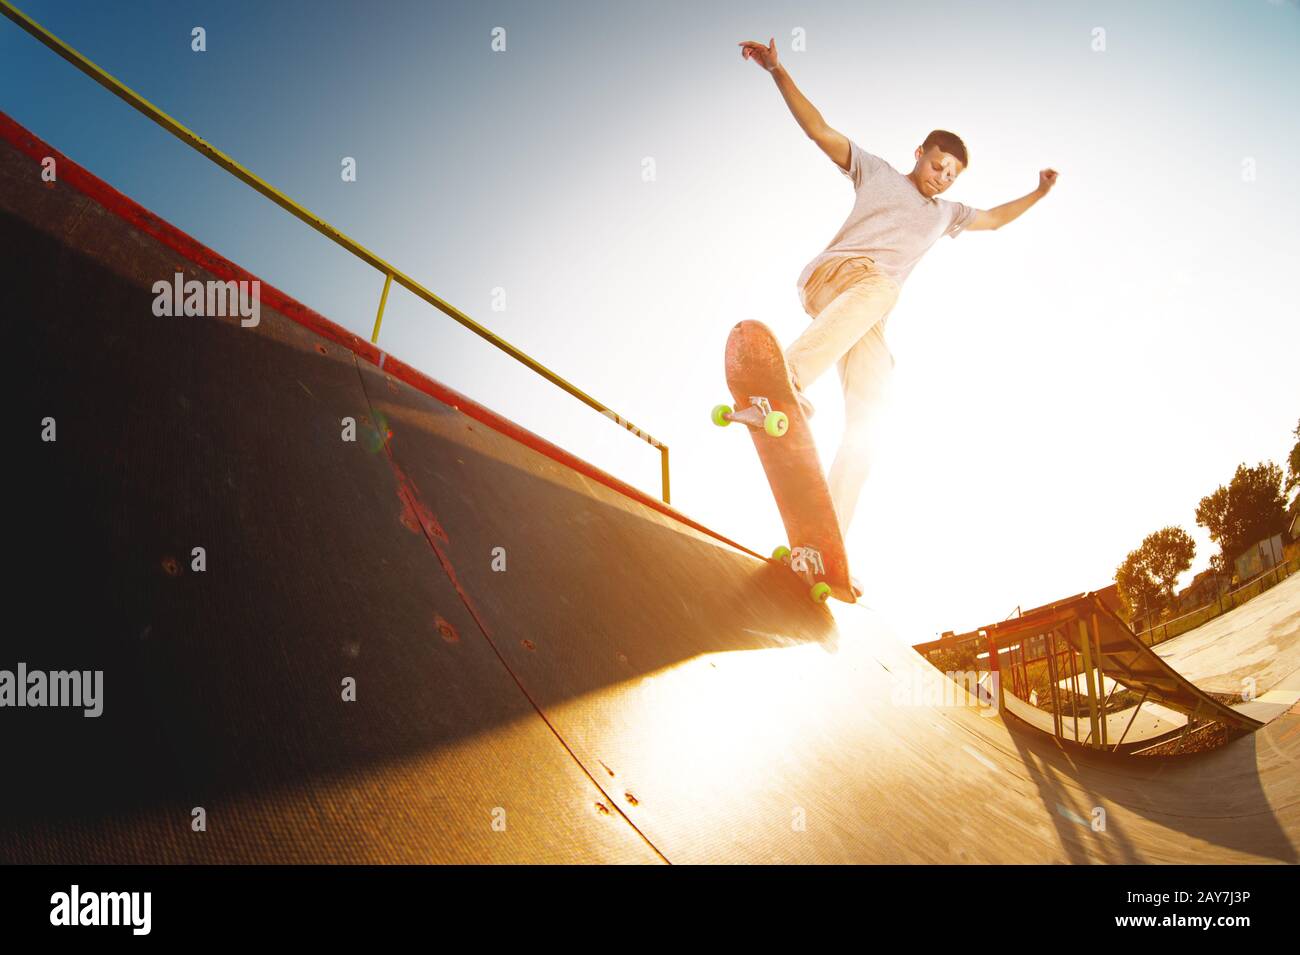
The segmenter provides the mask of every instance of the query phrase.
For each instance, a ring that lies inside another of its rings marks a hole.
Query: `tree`
[[[1223,566],[1228,567],[1247,547],[1286,529],[1286,502],[1282,490],[1284,473],[1274,462],[1262,462],[1252,469],[1240,463],[1228,487],[1221,486],[1212,494],[1201,499],[1196,511],[1196,522],[1208,530],[1212,540],[1219,544]]]
[[[1139,547],[1150,573],[1159,583],[1169,605],[1173,606],[1176,596],[1176,584],[1178,577],[1189,569],[1195,556],[1195,541],[1180,527],[1166,527],[1148,536]]]
[[[1130,620],[1137,614],[1175,605],[1175,590],[1177,578],[1190,567],[1195,554],[1195,542],[1182,528],[1170,526],[1148,535],[1137,549],[1130,552],[1116,571],[1115,577],[1121,601],[1124,605]]]
[[[977,669],[977,649],[972,643],[959,648],[944,648],[932,653],[930,659],[934,666],[941,671],[946,673],[971,671]]]
[[[1287,493],[1300,485],[1300,422],[1293,433],[1298,440],[1291,450],[1288,465],[1288,474],[1285,489]]]
[[[1115,578],[1118,588],[1118,595],[1124,611],[1123,615],[1131,625],[1139,615],[1144,615],[1152,608],[1158,609],[1160,605],[1160,590],[1158,582],[1149,576],[1142,565],[1140,552],[1136,550],[1130,552],[1115,572]]]
[[[1290,451],[1288,466],[1288,473],[1284,492],[1288,493],[1300,486],[1300,422],[1293,433],[1298,440]],[[1289,524],[1300,510],[1300,494],[1298,494],[1292,502],[1287,515]]]

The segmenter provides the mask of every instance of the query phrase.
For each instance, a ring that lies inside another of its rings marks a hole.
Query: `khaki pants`
[[[842,531],[847,535],[860,492],[868,476],[894,361],[883,336],[886,319],[898,298],[900,288],[867,257],[846,257],[825,261],[813,272],[802,293],[802,306],[814,321],[784,352],[798,385],[805,390],[834,363],[842,384],[845,401],[845,426],[842,441],[830,470],[828,482]]]

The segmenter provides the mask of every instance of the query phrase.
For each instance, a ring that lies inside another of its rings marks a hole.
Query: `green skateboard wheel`
[[[732,409],[729,405],[721,404],[716,406],[712,410],[711,417],[714,424],[724,428],[731,423],[724,415],[732,413]]]
[[[778,545],[771,554],[771,559],[777,561],[783,561],[790,556],[791,552],[789,547],[785,545]]]
[[[789,426],[788,416],[782,412],[777,411],[773,411],[766,416],[764,423],[764,429],[767,434],[774,437],[779,437],[785,434]]]
[[[825,603],[831,594],[831,586],[823,580],[812,587],[810,594],[813,601],[820,604]]]

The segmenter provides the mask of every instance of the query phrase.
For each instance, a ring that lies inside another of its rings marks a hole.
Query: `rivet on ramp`
[[[176,577],[180,575],[181,571],[179,563],[174,557],[166,556],[161,560],[161,565],[165,573],[169,576]]]
[[[639,800],[630,792],[625,792],[625,798],[629,804],[634,806],[639,805]]]
[[[459,638],[458,634],[452,625],[439,615],[435,613],[435,625],[445,641],[449,643],[459,643]]]
[[[601,802],[595,802],[595,809],[603,815],[610,815],[611,813],[610,809]]]
[[[315,347],[319,354],[323,355],[327,355],[327,349],[323,344],[319,344]]]
[[[527,639],[521,640],[521,644],[526,650],[533,651],[536,649],[535,645],[532,641]]]

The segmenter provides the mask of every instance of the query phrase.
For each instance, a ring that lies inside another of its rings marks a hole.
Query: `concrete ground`
[[[1300,574],[1295,574],[1245,604],[1185,634],[1155,646],[1153,650],[1182,675],[1202,689],[1214,693],[1241,694],[1253,679],[1253,700],[1233,707],[1261,721],[1275,718],[1300,701]]]
[[[1144,703],[1140,714],[1134,719],[1134,707],[1107,714],[1107,738],[1113,743],[1123,740],[1130,742],[1161,739],[1186,725],[1186,715],[1149,701]],[[1050,735],[1055,734],[1055,725],[1051,714],[1007,693],[1004,697],[1005,706],[1012,714]],[[1064,739],[1075,740],[1075,720],[1067,714],[1062,723]],[[1090,723],[1085,717],[1077,721],[1079,742],[1087,741],[1090,736]]]

